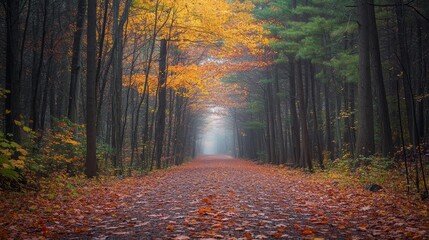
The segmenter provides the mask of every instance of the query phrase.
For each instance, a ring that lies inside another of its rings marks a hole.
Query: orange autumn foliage
[[[134,2],[127,29],[133,37],[138,38],[138,44],[144,52],[150,47],[147,43],[155,33],[157,39],[169,39],[169,49],[180,53],[185,60],[178,61],[169,56],[167,88],[173,89],[178,95],[191,98],[191,108],[202,108],[215,104],[223,106],[231,105],[231,97],[235,97],[239,94],[246,94],[244,90],[239,90],[237,85],[224,83],[220,80],[229,74],[265,66],[268,64],[260,60],[263,47],[269,42],[264,36],[264,30],[261,24],[251,14],[254,5],[249,1],[203,0],[190,1],[184,0],[159,0],[155,1],[139,0]],[[144,89],[145,75],[144,71],[147,65],[147,56],[139,59],[134,72],[132,76],[124,75],[123,85],[135,87],[141,95]],[[152,62],[148,83],[149,94],[154,95],[157,90],[157,79],[158,71],[156,62]],[[131,65],[132,57],[130,56],[124,60],[125,64]],[[249,60],[243,61],[233,60],[243,58],[243,56],[251,56]]]

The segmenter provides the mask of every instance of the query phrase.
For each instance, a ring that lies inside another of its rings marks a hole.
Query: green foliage
[[[344,52],[345,42],[351,42],[345,39],[351,36],[356,31],[357,25],[351,20],[355,13],[354,9],[349,8],[345,8],[345,5],[352,4],[351,0],[346,1],[340,0],[314,0],[303,3],[298,1],[296,8],[293,9],[291,0],[275,0],[267,2],[261,1],[256,1],[257,8],[254,12],[255,17],[266,21],[265,29],[269,31],[271,37],[270,46],[276,53],[276,63],[282,63],[287,62],[288,55],[300,59],[305,59],[332,69],[325,72],[320,71],[318,77],[322,80],[331,78],[330,74],[335,74],[342,77],[341,81],[356,82],[357,78],[357,54],[350,52]],[[346,47],[353,49],[353,46]]]
[[[263,111],[264,109],[264,105],[262,101],[252,101],[248,103],[247,106],[246,112],[251,113],[259,113]]]
[[[339,53],[330,60],[327,64],[329,66],[333,68],[334,72],[340,76],[344,77],[344,79],[348,82],[356,83],[358,80],[358,55],[355,53],[345,52],[345,51]]]
[[[253,121],[247,121],[243,123],[243,127],[247,129],[252,130],[264,129],[265,125],[264,122],[259,121],[255,120]]]
[[[98,167],[101,174],[106,174],[108,175],[113,173],[113,166],[111,161],[107,161],[107,159],[110,159],[114,152],[114,149],[108,144],[102,141],[98,141],[97,143],[97,147],[96,156],[98,160]]]
[[[326,167],[330,173],[327,175],[341,175],[340,179],[348,176],[354,179],[358,179],[360,183],[364,185],[372,183],[378,184],[384,187],[394,188],[403,187],[403,177],[399,169],[404,169],[391,158],[385,158],[374,156],[366,157],[352,158],[347,152],[342,159],[337,159],[334,161],[327,161]]]
[[[22,146],[15,142],[11,141],[7,139],[5,134],[1,130],[0,133],[0,176],[12,180],[19,180],[21,177],[19,171],[25,167],[25,163],[27,152]]]
[[[257,154],[257,158],[258,160],[262,160],[262,161],[266,162],[268,158],[268,154],[266,152],[262,151],[258,151]]]
[[[2,88],[0,88],[0,99],[5,99],[10,92],[9,90],[6,90]]]
[[[229,74],[225,76],[224,76],[221,81],[224,83],[230,84],[239,83],[241,81],[240,76],[237,75],[239,74]]]
[[[259,79],[258,82],[262,84],[266,84],[273,83],[274,80],[270,78],[266,79],[267,78],[262,78],[264,79]]]

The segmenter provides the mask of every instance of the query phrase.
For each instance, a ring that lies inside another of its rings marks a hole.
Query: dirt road
[[[76,224],[63,230],[69,232],[59,236],[66,238],[127,239],[294,239],[300,238],[317,239],[352,239],[427,238],[428,221],[404,211],[398,203],[382,192],[374,193],[358,189],[343,189],[334,182],[327,180],[316,181],[301,172],[295,172],[268,165],[257,165],[249,161],[237,160],[227,156],[204,156],[182,166],[141,178],[143,182],[135,181],[131,184],[121,184],[124,192],[106,191],[97,199],[93,199],[93,206],[84,206],[80,213],[83,217],[82,221],[76,220]]]

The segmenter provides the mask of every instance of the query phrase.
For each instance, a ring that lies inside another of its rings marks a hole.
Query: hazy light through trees
[[[215,107],[210,109],[206,116],[204,120],[204,124],[201,130],[200,135],[200,147],[198,153],[207,155],[220,154],[234,155],[233,148],[233,132],[231,122],[228,116],[225,112],[225,109],[219,107]]]

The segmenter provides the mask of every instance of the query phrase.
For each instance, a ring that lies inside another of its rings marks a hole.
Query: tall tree
[[[401,73],[403,85],[407,115],[406,114],[409,134],[411,142],[415,147],[419,143],[418,134],[418,130],[414,120],[415,114],[416,114],[412,88],[411,83],[412,77],[411,62],[410,55],[408,49],[408,34],[406,20],[405,5],[403,0],[395,0],[395,9],[397,21],[397,28],[398,26],[397,34],[399,50],[399,56],[401,68]]]
[[[291,130],[292,155],[292,157],[294,164],[297,164],[300,159],[300,152],[301,154],[300,147],[300,127],[298,119],[298,115],[296,105],[296,93],[295,66],[295,62],[296,62],[292,56],[288,56],[289,62],[289,89],[290,115],[292,119]]]
[[[308,131],[307,120],[307,109],[306,102],[304,96],[304,87],[302,73],[302,62],[297,60],[298,76],[296,83],[296,92],[297,92],[299,112],[301,140],[301,146],[300,161],[303,167],[307,167],[311,172],[313,169],[312,160],[310,147],[310,143]]]
[[[88,17],[87,30],[87,94],[87,108],[86,106],[87,114],[87,124],[86,128],[87,136],[87,150],[85,166],[85,172],[88,177],[93,177],[97,175],[96,143],[96,94],[96,43],[96,14],[97,0],[88,0],[88,8],[87,13]]]
[[[121,139],[122,106],[122,51],[123,53],[122,44],[122,29],[119,22],[120,0],[113,0],[113,37],[114,42],[112,52],[112,80],[111,89],[112,103],[111,107],[112,127],[112,145],[114,153],[113,154],[113,163],[114,167],[120,167],[122,170],[122,152]]]
[[[82,39],[85,16],[86,4],[86,0],[79,0],[78,2],[76,18],[76,29],[74,33],[72,50],[72,54],[71,73],[69,95],[68,108],[68,112],[67,116],[72,122],[76,122],[77,106],[77,102],[78,96],[77,92],[78,88],[78,80],[80,69],[80,56]]]
[[[31,118],[33,122],[32,127],[33,130],[40,130],[41,123],[40,118],[40,108],[41,96],[39,89],[41,88],[41,84],[42,70],[44,66],[44,58],[46,46],[46,41],[48,29],[48,19],[50,16],[48,8],[50,4],[50,0],[45,0],[43,6],[43,15],[42,32],[40,50],[39,57],[38,61],[33,63],[33,69],[35,70],[32,74],[32,97],[31,114]],[[35,56],[34,57],[35,60]]]
[[[166,96],[167,64],[167,40],[162,38],[160,48],[160,53],[159,68],[158,87],[159,90],[158,95],[158,107],[157,111],[155,137],[155,149],[156,147],[155,154],[156,166],[158,169],[161,168],[161,160],[163,149],[163,144],[165,128],[166,104]]]
[[[374,130],[373,113],[370,66],[370,60],[369,29],[369,9],[367,0],[357,0],[358,19],[359,27],[359,72],[358,95],[358,127],[356,145],[356,152],[358,156],[360,155],[367,156],[375,153]]]
[[[6,11],[7,36],[6,51],[6,82],[5,84],[6,90],[10,92],[5,101],[6,114],[5,121],[5,132],[8,134],[12,134],[12,139],[16,142],[21,143],[20,128],[15,124],[14,120],[20,120],[19,117],[21,113],[20,95],[21,89],[21,81],[19,77],[19,58],[18,54],[19,46],[18,48],[19,40],[19,14],[20,8],[19,1],[15,0],[7,0]]]
[[[122,15],[120,15],[120,0],[113,0],[113,29],[112,68],[112,82],[111,86],[112,102],[112,109],[111,113],[112,121],[112,146],[114,150],[113,159],[113,163],[115,167],[119,167],[122,171],[123,167],[122,154],[123,137],[122,128],[122,118],[123,120],[122,111],[122,89],[123,61],[123,39],[124,25],[128,18],[129,9],[131,5],[131,0],[126,0]]]
[[[372,74],[375,91],[377,99],[377,110],[380,115],[381,135],[381,148],[383,156],[387,156],[393,152],[393,146],[391,128],[390,123],[389,110],[386,98],[386,93],[384,84],[383,71],[381,62],[379,42],[374,6],[373,5],[374,1],[370,0],[368,3],[369,27],[371,64],[372,66],[373,74]]]

